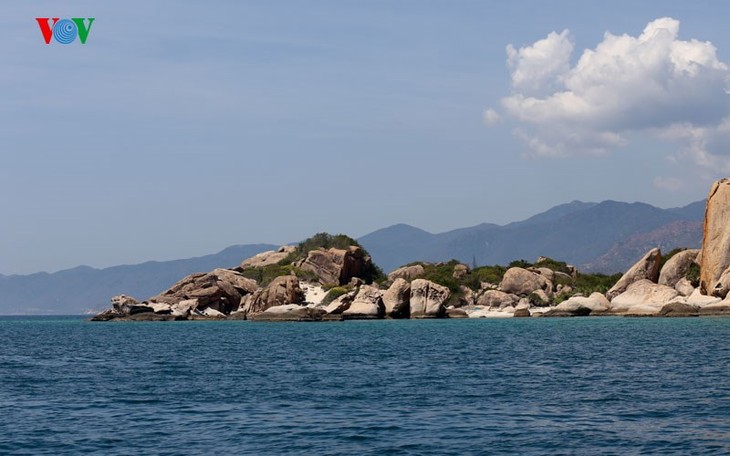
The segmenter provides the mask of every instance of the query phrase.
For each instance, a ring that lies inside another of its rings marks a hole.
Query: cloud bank
[[[603,40],[593,49],[585,49],[574,64],[570,61],[575,47],[569,31],[552,32],[545,38],[525,47],[507,46],[507,62],[511,75],[511,94],[501,100],[502,116],[517,122],[516,135],[526,142],[531,154],[539,156],[567,156],[585,154],[601,154],[628,144],[630,135],[638,132],[651,134],[660,139],[680,143],[675,159],[690,158],[701,166],[730,168],[730,132],[730,72],[727,65],[718,59],[715,47],[709,42],[679,39],[679,21],[671,18],[660,18],[648,23],[639,36],[604,34]],[[500,115],[495,111],[491,118]]]

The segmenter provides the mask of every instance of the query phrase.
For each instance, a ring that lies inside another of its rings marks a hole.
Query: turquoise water
[[[79,318],[4,318],[0,318],[0,454],[165,454],[599,454],[730,454],[730,319],[643,319],[609,318],[403,321],[373,321],[328,323],[176,322],[152,323],[88,323]]]

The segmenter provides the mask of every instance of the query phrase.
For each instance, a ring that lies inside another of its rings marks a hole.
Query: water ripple
[[[377,321],[334,324],[258,324],[247,322],[173,322],[138,324],[92,324],[73,318],[2,318],[0,328],[0,454],[185,454],[379,454],[400,455],[481,454],[683,454],[730,454],[730,319],[623,319],[613,318],[440,321]]]

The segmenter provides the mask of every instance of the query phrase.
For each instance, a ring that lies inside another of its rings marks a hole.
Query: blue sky
[[[0,18],[2,66],[0,73],[0,274],[52,271],[83,264],[99,267],[208,254],[233,244],[294,242],[318,231],[343,232],[356,236],[396,223],[407,223],[435,232],[486,222],[509,223],[573,199],[643,201],[663,207],[679,206],[704,198],[712,180],[729,173],[730,111],[727,96],[730,56],[729,7],[721,2],[547,2],[419,1],[125,2],[8,0]],[[34,17],[96,17],[86,44],[45,44]]]

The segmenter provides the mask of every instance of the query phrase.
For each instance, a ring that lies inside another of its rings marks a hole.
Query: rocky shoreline
[[[456,262],[432,264],[420,263],[403,266],[385,276],[373,263],[368,253],[351,238],[321,233],[296,246],[286,246],[245,259],[239,267],[189,275],[162,293],[141,302],[124,295],[113,297],[111,308],[93,317],[92,321],[246,320],[255,321],[335,321],[360,319],[487,318],[608,316],[651,317],[730,316],[730,181],[723,179],[713,184],[707,201],[702,249],[677,251],[663,257],[659,248],[650,250],[608,289],[577,289],[582,276],[574,267],[542,256],[535,263],[485,270]],[[480,280],[488,273],[500,280],[493,282]]]

